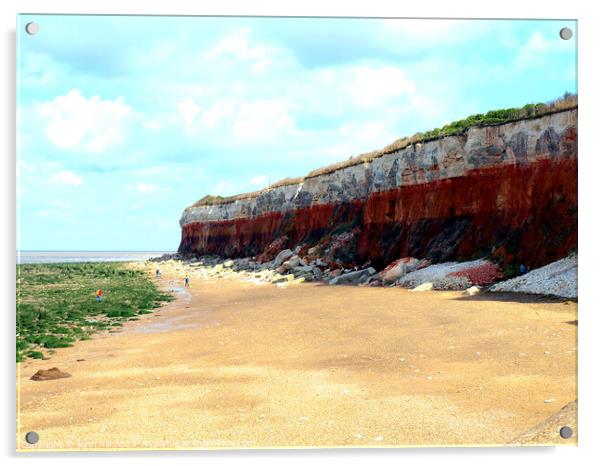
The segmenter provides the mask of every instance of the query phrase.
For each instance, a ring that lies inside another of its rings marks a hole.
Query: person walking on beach
[[[156,269],[156,277],[159,278],[160,276],[160,270],[158,269]]]
[[[99,288],[96,292],[96,299],[98,303],[102,302],[103,291],[100,289]]]
[[[186,275],[185,280],[185,287],[189,287],[189,279],[188,275]]]

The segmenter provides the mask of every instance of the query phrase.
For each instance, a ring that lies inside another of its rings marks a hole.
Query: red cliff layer
[[[227,220],[192,222],[183,225],[180,252],[193,255],[212,254],[231,257],[259,255],[265,251],[264,259],[269,259],[272,251],[300,245],[306,249],[316,244],[333,244],[331,260],[343,264],[362,264],[369,260],[377,267],[382,267],[400,257],[409,256],[431,259],[436,262],[491,256],[507,265],[520,263],[532,267],[541,266],[566,255],[577,247],[577,155],[565,151],[563,155],[527,163],[503,164],[469,170],[462,176],[371,193],[367,198],[339,203],[314,204],[303,208]],[[337,242],[346,242],[343,248],[335,248]]]

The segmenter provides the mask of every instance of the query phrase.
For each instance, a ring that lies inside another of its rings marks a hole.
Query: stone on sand
[[[60,371],[57,367],[52,368],[47,370],[43,369],[38,370],[30,379],[36,381],[40,381],[55,380],[55,379],[71,377],[71,375],[65,372]]]
[[[473,296],[478,294],[481,292],[481,288],[477,286],[472,286],[464,291],[464,294],[468,296]]]

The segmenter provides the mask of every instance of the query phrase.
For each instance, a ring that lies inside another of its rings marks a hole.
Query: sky
[[[257,190],[282,178],[301,176],[318,167],[381,148],[399,138],[438,127],[474,113],[553,100],[568,92],[576,92],[576,22],[564,21],[344,19],[338,18],[279,18],[21,15],[18,19],[17,86],[17,196],[18,202],[17,245],[19,250],[177,250],[180,238],[179,219],[184,208],[207,194],[228,195]],[[575,35],[570,41],[560,40],[559,29],[571,26]],[[23,29],[30,20],[39,24],[39,33],[29,36]]]

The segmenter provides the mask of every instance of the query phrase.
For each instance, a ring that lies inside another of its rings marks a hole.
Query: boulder
[[[288,270],[294,269],[294,268],[299,266],[301,263],[300,257],[296,255],[292,255],[289,259],[285,261],[282,265]]]
[[[371,268],[360,270],[354,271],[346,273],[336,276],[329,281],[329,285],[348,284],[356,284],[360,282],[364,277],[369,277],[376,273],[375,268],[369,267]]]
[[[414,288],[424,283],[431,283],[436,290],[464,290],[474,285],[483,286],[496,280],[500,275],[499,269],[495,264],[483,259],[465,262],[449,262],[432,265],[424,268],[419,268],[412,272],[409,272],[398,280],[398,284],[403,287]]]
[[[30,379],[36,381],[42,381],[53,380],[63,378],[71,377],[71,375],[67,373],[61,371],[56,367],[46,370],[42,369],[38,370]]]
[[[380,275],[384,283],[392,283],[406,275],[408,273],[413,271],[417,268],[420,263],[418,259],[411,257],[404,257],[392,263],[383,270]]]
[[[234,261],[230,259],[223,263],[223,266],[227,268],[231,268],[234,264]]]
[[[302,265],[295,267],[292,269],[294,273],[313,273],[315,269],[315,267],[310,265]]]
[[[293,254],[292,250],[288,249],[283,249],[285,250],[280,251],[277,255],[273,261],[272,266],[275,268],[279,267],[284,262],[286,261],[293,256]]]

